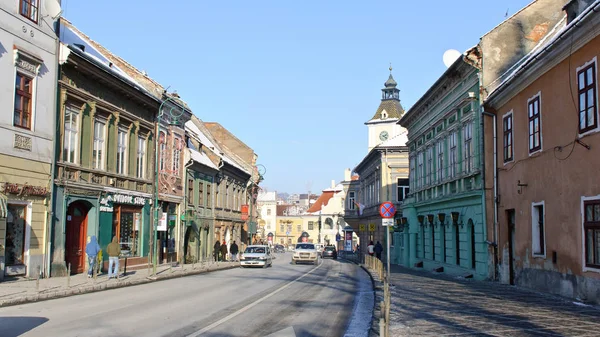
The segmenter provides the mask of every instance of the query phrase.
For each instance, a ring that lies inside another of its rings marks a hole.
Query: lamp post
[[[165,118],[170,125],[178,125],[179,119],[184,113],[184,108],[181,108],[181,111],[178,110],[176,104],[172,104],[172,105],[168,111],[163,111],[163,107],[167,102],[175,100],[170,95],[166,99],[161,102],[156,118],[155,135],[155,171],[154,220],[152,249],[153,261],[153,274],[156,275],[158,250],[157,239],[157,232],[159,217],[159,207],[158,203],[159,195],[159,157],[161,154],[159,151],[159,146],[160,124],[162,118]]]
[[[248,231],[248,245],[252,245],[252,235],[258,225],[254,225],[253,220],[252,206],[254,202],[255,198],[255,190],[259,183],[264,179],[264,175],[266,172],[265,166],[261,164],[258,164],[255,166],[258,174],[257,180],[258,181],[254,182],[251,175],[250,196],[249,214]],[[252,174],[253,175],[254,171]]]

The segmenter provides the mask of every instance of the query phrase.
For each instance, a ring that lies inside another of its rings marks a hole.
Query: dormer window
[[[386,119],[388,118],[388,114],[387,111],[383,110],[381,114],[381,119]]]
[[[39,22],[38,21],[38,11],[39,1],[37,0],[20,0],[19,11],[20,14],[35,23]]]

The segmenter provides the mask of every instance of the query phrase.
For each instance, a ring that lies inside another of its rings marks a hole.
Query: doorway
[[[8,204],[7,208],[5,254],[5,262],[7,269],[7,274],[14,275],[21,275],[26,273],[25,260],[25,256],[26,228],[27,224],[26,213],[26,205]]]
[[[69,205],[67,211],[66,232],[65,253],[66,255],[65,260],[67,264],[71,266],[71,274],[84,273],[86,260],[85,251],[87,227],[87,217],[89,208],[84,202],[76,201]]]
[[[507,218],[508,222],[507,226],[508,236],[508,251],[509,257],[508,255],[509,271],[509,281],[510,285],[515,285],[515,263],[514,259],[515,253],[514,255],[515,243],[515,209],[511,209],[506,211]]]

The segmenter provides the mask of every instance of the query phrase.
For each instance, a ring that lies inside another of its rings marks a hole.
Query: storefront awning
[[[6,218],[7,216],[7,207],[8,199],[4,194],[0,193],[0,218]]]

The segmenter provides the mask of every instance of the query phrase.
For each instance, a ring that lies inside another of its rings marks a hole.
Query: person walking
[[[383,251],[383,247],[379,241],[378,240],[374,248],[374,253],[375,251],[376,256],[380,261],[381,259],[381,255]]]
[[[213,254],[214,256],[215,262],[217,262],[221,259],[219,259],[220,249],[220,242],[217,240],[214,245],[214,250]]]
[[[373,241],[370,241],[369,245],[367,247],[367,251],[369,255],[373,256],[374,254],[374,246]]]
[[[224,239],[220,247],[221,256],[221,260],[224,261],[226,261],[227,260],[228,248],[225,240]]]
[[[236,243],[235,239],[230,247],[231,259],[236,262],[238,261],[237,255],[239,251],[238,246]]]
[[[108,279],[114,278],[119,279],[119,257],[121,253],[121,249],[118,240],[117,236],[114,236],[111,243],[107,247],[107,253],[109,257]],[[114,267],[114,273],[113,270],[113,265]]]
[[[96,261],[99,250],[100,252],[100,247],[97,241],[96,236],[91,236],[90,240],[89,241],[86,246],[86,250],[85,250],[88,257],[89,268],[88,269],[88,278],[92,278],[94,270],[96,265]]]

